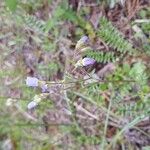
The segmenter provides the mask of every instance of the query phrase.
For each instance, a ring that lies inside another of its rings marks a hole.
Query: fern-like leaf
[[[97,32],[99,37],[105,41],[109,46],[115,49],[121,53],[123,54],[127,52],[131,53],[132,52],[133,52],[132,44],[128,42],[128,41],[124,39],[123,35],[110,23],[112,22],[109,22],[104,16],[100,21],[100,30]]]
[[[106,63],[109,62],[115,62],[116,60],[116,58],[114,52],[102,52],[92,51],[88,51],[87,53],[86,51],[86,56],[87,56],[94,59],[98,62]]]
[[[26,25],[27,25],[31,28],[35,30],[37,32],[44,34],[45,33],[46,23],[42,20],[37,19],[35,16],[27,15],[23,17],[23,19]]]

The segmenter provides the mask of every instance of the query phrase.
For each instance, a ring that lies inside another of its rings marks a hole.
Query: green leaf
[[[17,0],[6,0],[5,3],[6,1],[6,5],[9,9],[9,10],[13,11],[12,12],[16,10],[17,4]]]

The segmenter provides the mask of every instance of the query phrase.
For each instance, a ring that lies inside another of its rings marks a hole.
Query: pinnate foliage
[[[133,47],[131,43],[124,39],[123,35],[114,27],[110,21],[109,21],[104,17],[103,16],[100,20],[100,28],[97,33],[99,37],[103,39],[109,46],[115,49],[121,53],[125,53],[128,52],[130,53],[134,51],[132,47]]]

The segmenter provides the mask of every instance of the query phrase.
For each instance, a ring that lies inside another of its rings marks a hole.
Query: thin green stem
[[[110,115],[110,111],[112,104],[112,96],[110,99],[108,108],[106,118],[104,129],[104,136],[102,142],[101,148],[100,149],[104,150],[106,139],[107,130],[109,117]]]

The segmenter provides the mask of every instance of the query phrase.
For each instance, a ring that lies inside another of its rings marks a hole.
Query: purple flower
[[[27,77],[26,81],[26,85],[32,87],[37,87],[38,86],[38,82],[39,80],[37,78],[33,77]]]
[[[28,105],[27,107],[29,110],[34,108],[38,105],[35,101],[31,101]]]
[[[85,36],[81,37],[81,38],[78,42],[84,43],[88,42],[89,39],[88,36]]]
[[[48,87],[48,85],[46,84],[41,86],[42,92],[43,93],[47,91]]]
[[[96,61],[92,58],[90,58],[86,57],[82,59],[82,65],[85,66],[91,65],[95,63]]]
[[[80,37],[82,38],[77,42],[76,47],[76,49],[80,49],[82,47],[86,44],[88,43],[89,38],[86,36],[82,36],[84,37]]]

